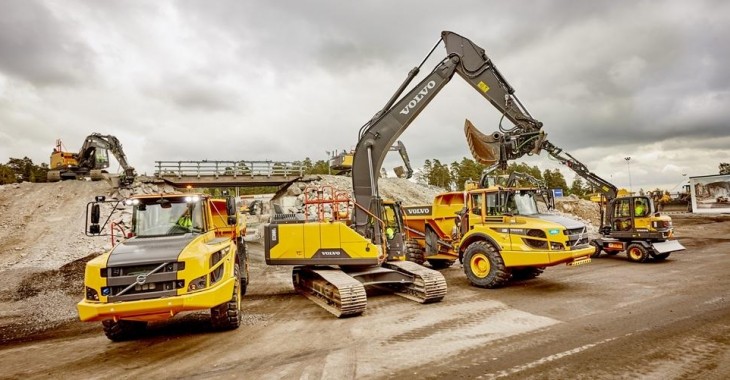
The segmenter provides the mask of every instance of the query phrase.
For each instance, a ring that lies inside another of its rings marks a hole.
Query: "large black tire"
[[[455,261],[455,258],[454,260],[444,259],[427,259],[428,263],[430,264],[433,269],[438,270],[447,268],[451,266],[452,266]]]
[[[602,252],[602,248],[599,245],[595,240],[591,240],[589,244],[595,248],[595,250],[593,254],[591,254],[591,258],[598,258]]]
[[[627,256],[630,261],[642,263],[647,261],[650,256],[646,248],[640,244],[636,243],[631,243],[633,244],[629,244],[626,250]]]
[[[407,261],[414,262],[420,265],[424,264],[425,260],[424,255],[424,249],[419,245],[417,241],[411,239],[406,241],[406,257]]]
[[[136,321],[122,320],[116,321],[109,319],[111,320],[103,320],[102,324],[104,332],[108,339],[116,342],[130,340],[139,337],[145,330],[148,322],[140,321]]]
[[[248,284],[250,279],[249,272],[249,262],[246,242],[242,238],[237,242],[238,257],[242,267],[243,267],[240,278],[241,292],[242,296],[246,294]]]
[[[490,243],[483,241],[479,241],[473,243],[468,246],[464,254],[464,270],[467,277],[471,284],[478,287],[487,288],[494,288],[499,287],[506,283],[511,277],[511,273],[505,266],[503,259],[497,250]]]
[[[666,259],[670,256],[671,252],[670,253],[654,254],[652,254],[652,257],[657,261],[662,261]]]
[[[241,310],[240,312],[241,300],[240,281],[235,281],[232,296],[230,300],[220,305],[211,308],[211,321],[214,328],[218,330],[230,330],[238,328],[241,322]],[[236,262],[234,265],[234,277],[239,278],[239,266]]]
[[[543,273],[545,268],[543,267],[532,267],[528,268],[512,269],[512,279],[517,281],[533,279],[537,277]]]

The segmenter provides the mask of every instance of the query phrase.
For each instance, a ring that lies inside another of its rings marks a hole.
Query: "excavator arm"
[[[453,32],[443,31],[438,44],[443,40],[448,54],[427,76],[405,95],[401,97],[406,88],[419,72],[419,66],[410,71],[407,78],[383,108],[361,128],[353,160],[352,177],[355,200],[358,205],[353,215],[356,230],[366,236],[371,236],[368,232],[368,209],[375,215],[382,215],[382,201],[379,197],[377,183],[378,174],[387,153],[396,140],[419,114],[451,79],[456,72],[494,106],[502,112],[503,116],[514,125],[508,128],[499,128],[505,132],[491,136],[493,141],[509,146],[509,150],[491,151],[490,159],[502,162],[515,158],[517,148],[531,151],[539,151],[539,137],[542,123],[532,118],[516,96],[513,89],[487,56],[484,50],[468,39]],[[378,245],[381,234],[375,222],[373,237]]]
[[[588,170],[586,166],[568,153],[557,147],[548,141],[544,140],[541,148],[547,152],[551,156],[558,160],[562,164],[573,170],[576,174],[583,178],[593,185],[609,200],[616,198],[618,191],[616,187],[611,183],[600,177],[594,173]]]
[[[396,173],[398,177],[412,178],[413,171],[407,151],[402,141],[398,140],[396,145],[393,146],[389,149],[392,151],[397,151],[401,157],[405,166],[405,173],[400,174],[399,172],[403,168],[396,168]]]

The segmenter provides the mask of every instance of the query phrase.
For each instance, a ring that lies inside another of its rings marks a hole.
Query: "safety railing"
[[[167,177],[174,176],[178,178],[187,177],[213,177],[217,178],[221,176],[244,177],[250,177],[263,176],[267,177],[278,176],[288,177],[291,176],[302,176],[304,173],[304,167],[300,164],[296,162],[264,161],[211,161],[204,160],[200,161],[155,161],[155,177]]]

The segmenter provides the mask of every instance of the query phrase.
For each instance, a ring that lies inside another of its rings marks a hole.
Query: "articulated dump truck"
[[[422,263],[426,261],[434,268],[439,269],[451,266],[458,258],[463,264],[464,271],[471,284],[478,287],[491,288],[502,286],[511,279],[522,280],[539,276],[546,267],[565,263],[570,266],[590,263],[594,248],[589,243],[585,224],[559,214],[539,213],[536,200],[543,190],[532,188],[506,188],[495,186],[466,191],[448,192],[437,195],[431,205],[402,206],[404,227],[407,236],[409,260]]]
[[[131,339],[139,335],[150,321],[166,320],[181,312],[210,309],[213,328],[224,330],[237,328],[241,320],[241,298],[248,284],[248,261],[245,242],[245,219],[238,216],[234,199],[216,199],[204,194],[158,194],[136,196],[122,201],[107,201],[102,196],[87,205],[87,235],[103,236],[108,224],[113,238],[121,233],[125,237],[109,251],[89,261],[86,266],[84,283],[85,287],[84,298],[77,306],[81,321],[101,321],[107,338],[115,341]],[[131,227],[127,230],[123,224],[109,223],[112,215],[121,203],[133,209]],[[113,202],[113,209],[106,222],[100,223],[101,205]]]

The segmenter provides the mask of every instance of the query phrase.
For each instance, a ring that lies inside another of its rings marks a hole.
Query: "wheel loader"
[[[86,265],[84,283],[84,297],[77,305],[80,321],[101,321],[105,335],[113,341],[127,340],[139,336],[149,322],[168,319],[182,312],[210,309],[212,327],[222,330],[237,329],[241,320],[241,298],[246,292],[249,268],[245,240],[245,219],[238,216],[234,199],[217,199],[205,194],[159,194],[134,196],[123,201],[107,200],[101,195],[87,205],[86,234],[94,236],[123,235],[123,240],[113,246],[111,250],[91,260]],[[132,208],[131,226],[127,230],[122,223],[111,222],[113,213],[122,205]],[[102,223],[101,208],[112,203],[112,212]]]

